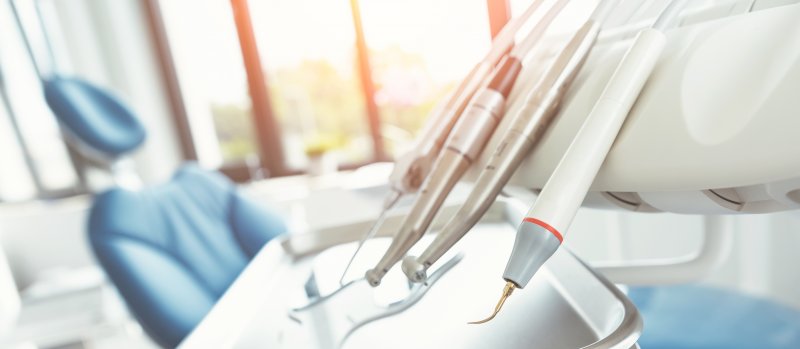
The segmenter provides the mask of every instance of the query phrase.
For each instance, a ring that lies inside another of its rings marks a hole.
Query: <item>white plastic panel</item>
[[[637,192],[647,204],[662,210],[704,213],[766,212],[800,207],[800,161],[800,119],[796,116],[800,108],[800,32],[800,5],[788,5],[675,29],[668,32],[668,42],[657,67],[637,102],[592,187],[594,191]],[[569,94],[559,117],[534,151],[519,169],[509,184],[531,188],[541,188],[550,175],[599,95],[630,42],[621,42],[608,49],[594,52]],[[767,198],[757,202],[743,202],[739,209],[715,203],[702,191],[723,188],[729,192],[766,185]],[[497,132],[487,148],[492,150],[502,132]],[[504,122],[498,128],[502,131],[509,122]],[[488,158],[485,153],[478,165]],[[477,165],[470,175],[477,175]]]

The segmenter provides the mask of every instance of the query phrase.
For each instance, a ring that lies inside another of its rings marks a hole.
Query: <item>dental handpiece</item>
[[[383,277],[407,252],[422,236],[427,229],[449,193],[473,161],[478,157],[503,116],[505,102],[521,70],[524,57],[541,37],[554,19],[566,4],[567,0],[562,0],[554,4],[521,42],[501,62],[488,85],[475,95],[455,126],[441,153],[434,163],[430,174],[423,184],[409,212],[387,251],[373,269],[367,270],[365,277],[371,285],[378,286]]]
[[[600,3],[594,13],[576,32],[557,57],[538,84],[528,92],[523,101],[524,107],[518,111],[497,147],[478,177],[469,196],[461,207],[440,232],[435,239],[418,258],[411,256],[404,258],[401,267],[411,282],[424,282],[427,277],[427,269],[451,248],[477,223],[490,207],[525,157],[537,143],[557,114],[560,103],[589,54],[601,29],[602,22],[619,0],[607,0]]]
[[[669,21],[677,15],[685,0],[672,0],[656,21],[652,28],[642,30],[624,56],[588,116],[518,229],[512,252],[503,275],[506,282],[506,289],[492,317],[478,323],[486,322],[495,316],[514,288],[524,288],[545,262],[557,251],[563,240],[563,234],[568,229],[616,138],[628,114],[658,61],[666,41],[663,31]]]
[[[342,285],[346,274],[364,243],[375,235],[388,213],[404,195],[416,192],[420,187],[430,171],[432,164],[439,154],[454,126],[476,92],[513,45],[516,33],[539,8],[545,0],[536,0],[519,16],[507,23],[496,36],[488,53],[468,74],[448,97],[446,103],[441,103],[435,107],[422,130],[417,137],[417,141],[410,151],[398,157],[389,179],[390,190],[383,202],[379,216],[364,236],[360,239],[359,244],[345,268],[340,279]]]

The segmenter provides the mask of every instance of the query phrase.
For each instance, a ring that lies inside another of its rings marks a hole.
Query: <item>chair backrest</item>
[[[63,127],[78,140],[93,150],[102,154],[111,159],[118,157],[135,149],[144,142],[146,135],[144,127],[128,106],[105,90],[77,78],[54,76],[43,81],[45,98],[49,106]]]
[[[169,183],[137,191],[116,188],[99,195],[94,203],[89,220],[90,240],[96,256],[145,330],[160,344],[173,347],[194,328],[262,246],[271,239],[287,230],[282,219],[239,193],[232,183],[219,174],[207,172],[193,165],[188,165],[179,170]]]

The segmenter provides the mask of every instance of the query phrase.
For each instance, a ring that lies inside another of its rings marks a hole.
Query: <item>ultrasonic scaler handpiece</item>
[[[503,275],[504,279],[524,288],[541,267],[559,248],[563,239],[562,232],[566,232],[580,207],[633,105],[656,65],[666,42],[663,30],[679,12],[685,0],[672,0],[658,18],[652,28],[642,30],[621,60],[594,106],[542,190],[517,231],[515,242]]]

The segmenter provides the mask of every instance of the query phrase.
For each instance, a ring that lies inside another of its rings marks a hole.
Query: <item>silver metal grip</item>
[[[466,156],[470,161],[474,161],[480,155],[481,151],[491,136],[503,115],[505,100],[502,94],[491,89],[485,89],[475,96],[468,109],[466,109],[453,130],[445,145],[446,147]]]

